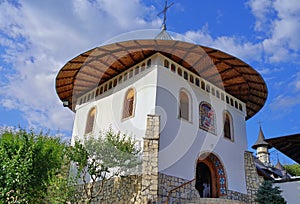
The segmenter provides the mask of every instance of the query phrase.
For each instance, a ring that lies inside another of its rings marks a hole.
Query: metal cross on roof
[[[169,6],[167,0],[165,1],[165,5],[164,9],[157,15],[160,16],[163,12],[164,16],[162,27],[163,30],[166,30],[166,15],[167,11],[174,3],[173,1]]]

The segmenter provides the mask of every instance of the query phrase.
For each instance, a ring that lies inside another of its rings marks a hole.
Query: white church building
[[[137,193],[144,197],[148,202],[157,203],[167,202],[172,203],[221,203],[249,203],[253,202],[255,190],[258,186],[261,179],[257,174],[254,163],[252,153],[247,151],[246,121],[258,112],[263,106],[267,97],[267,88],[264,80],[258,72],[240,59],[219,50],[172,38],[165,29],[152,38],[142,39],[138,38],[112,42],[90,50],[77,56],[65,64],[57,75],[56,82],[57,93],[62,102],[75,113],[75,118],[72,137],[81,139],[107,129],[111,126],[114,130],[123,132],[140,141],[143,148],[143,167],[139,177],[140,187]],[[113,199],[112,203],[130,203],[130,193],[125,193],[122,201]]]

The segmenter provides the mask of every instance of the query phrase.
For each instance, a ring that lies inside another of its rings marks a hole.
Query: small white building
[[[263,106],[267,97],[267,90],[265,82],[259,73],[242,61],[226,53],[212,48],[172,39],[164,29],[158,34],[156,39],[143,39],[123,41],[101,46],[81,54],[68,62],[59,72],[56,79],[56,89],[59,97],[75,114],[75,118],[72,138],[82,139],[86,136],[95,134],[111,126],[114,130],[123,132],[141,141],[145,153],[142,176],[148,174],[152,176],[151,181],[157,180],[153,185],[157,185],[148,191],[149,199],[161,201],[165,199],[178,189],[185,189],[181,196],[186,198],[188,194],[200,197],[231,199],[246,202],[250,195],[246,173],[248,168],[246,164],[244,155],[247,150],[246,121],[259,111]],[[150,141],[157,141],[157,147],[146,145]]]

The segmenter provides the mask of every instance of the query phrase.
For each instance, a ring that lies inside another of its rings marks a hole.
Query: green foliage
[[[97,137],[91,136],[85,139],[83,146],[79,142],[75,142],[74,150],[72,150],[73,154],[73,159],[78,169],[77,173],[80,175],[80,179],[84,184],[85,194],[87,198],[84,202],[90,203],[92,199],[101,193],[103,188],[103,184],[109,179],[115,176],[124,175],[134,169],[141,163],[140,156],[141,149],[137,145],[135,140],[119,132],[115,134],[111,128],[110,129]],[[96,185],[99,181],[101,185]]]
[[[294,176],[300,176],[300,165],[298,164],[293,164],[291,165],[284,165],[284,167],[287,171],[288,173]]]
[[[259,188],[257,193],[256,196],[257,197],[255,201],[259,203],[260,204],[286,204],[286,202],[282,196],[281,197],[281,193],[282,191],[278,188],[280,187],[273,187],[271,182],[269,181],[264,181]]]
[[[136,141],[126,136],[119,133],[114,133],[111,128],[106,132],[95,139],[94,137],[86,138],[83,144],[75,142],[74,146],[69,146],[58,137],[52,137],[42,132],[37,134],[33,131],[17,130],[0,130],[0,169],[0,203],[51,203],[56,204],[65,203],[68,201],[77,201],[76,193],[78,193],[75,184],[80,179],[84,184],[84,192],[88,198],[84,201],[88,203],[101,192],[105,181],[116,175],[125,175],[131,169],[140,164],[140,150],[137,146]],[[74,172],[73,176],[69,176],[71,160],[76,167],[77,172]],[[95,185],[100,180],[101,185]]]
[[[28,132],[22,129],[18,130],[9,130],[5,129],[0,132],[0,164],[2,168],[0,170],[0,203],[41,203],[47,196],[48,188],[50,189],[55,183],[55,178],[59,175],[67,181],[66,177],[62,177],[61,167],[66,164],[64,157],[66,145],[60,138],[50,136],[41,132],[37,134],[32,130],[28,131]]]

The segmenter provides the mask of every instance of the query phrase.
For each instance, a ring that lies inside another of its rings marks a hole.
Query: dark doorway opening
[[[212,177],[211,172],[209,168],[205,163],[201,162],[200,161],[197,165],[196,172],[196,184],[195,186],[199,193],[200,197],[205,198],[211,198],[212,196]]]

